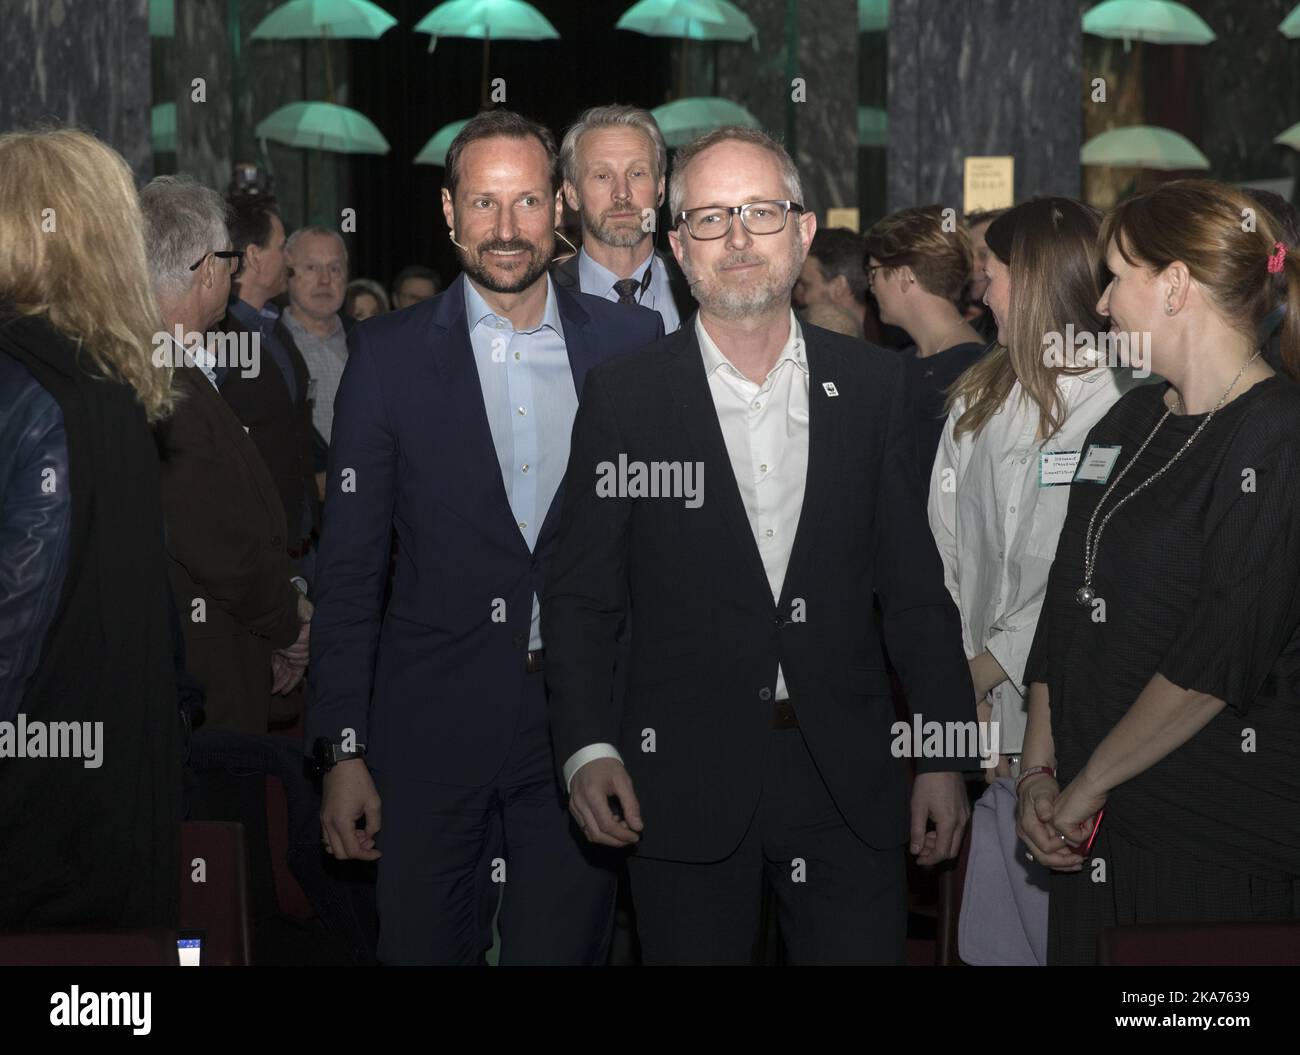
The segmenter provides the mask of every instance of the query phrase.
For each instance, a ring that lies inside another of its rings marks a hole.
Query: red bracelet
[[[1018,779],[1014,789],[1018,797],[1021,785],[1024,780],[1031,776],[1039,774],[1045,774],[1055,779],[1055,772],[1054,768],[1047,766],[1036,766],[1022,773]]]

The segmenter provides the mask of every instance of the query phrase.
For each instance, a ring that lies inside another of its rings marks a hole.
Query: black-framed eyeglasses
[[[237,275],[241,269],[245,251],[237,250],[223,250],[221,251],[213,251],[206,254],[187,269],[195,272],[209,255],[233,261],[231,265],[231,275]]]
[[[735,217],[739,215],[744,229],[752,235],[766,235],[778,233],[784,229],[790,212],[802,213],[806,210],[801,204],[788,200],[750,202],[737,206],[705,206],[679,212],[674,221],[674,227],[685,223],[691,236],[698,240],[710,240],[724,237],[731,229]]]

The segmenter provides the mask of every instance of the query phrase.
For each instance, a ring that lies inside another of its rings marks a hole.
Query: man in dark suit
[[[498,902],[502,963],[603,963],[612,922],[613,870],[582,839],[567,813],[558,783],[548,729],[538,604],[557,538],[561,484],[578,392],[590,366],[658,339],[664,330],[656,313],[564,291],[547,277],[559,209],[554,141],[545,127],[500,109],[471,119],[449,148],[442,207],[465,274],[432,300],[357,324],[335,402],[310,671],[309,741],[324,767],[323,839],[335,858],[379,859],[380,959],[387,963],[482,963]],[[399,553],[387,609],[382,609],[394,529]]]
[[[565,135],[560,151],[565,204],[581,218],[582,249],[554,267],[553,274],[558,284],[619,303],[643,305],[661,313],[666,333],[674,332],[696,309],[688,282],[672,257],[655,250],[658,209],[663,204],[668,152],[656,120],[648,111],[630,106],[611,105],[587,109]]]
[[[878,594],[889,653],[924,722],[974,719],[972,689],[956,614],[925,517],[923,490],[912,457],[904,380],[895,355],[795,321],[788,300],[817,224],[802,208],[798,174],[785,151],[764,133],[731,127],[705,136],[679,153],[669,194],[675,226],[670,241],[700,303],[700,313],[683,330],[588,374],[573,434],[560,543],[547,585],[543,621],[556,758],[561,760],[572,812],[593,844],[637,847],[628,863],[643,955],[647,963],[752,962],[765,871],[777,894],[781,931],[791,962],[903,962],[906,902],[903,844],[909,840],[904,764],[872,604]],[[969,812],[960,770],[976,766],[970,747],[919,759],[910,808],[910,849],[923,865],[956,855]],[[610,701],[618,628],[626,610],[635,612],[624,706]]]
[[[203,339],[224,313],[239,252],[229,249],[225,204],[216,193],[186,178],[158,177],[140,192],[150,273],[167,333],[159,348],[175,366],[174,383],[180,395],[174,414],[158,428],[169,574],[184,633],[188,671],[204,686],[204,728],[265,734],[273,679],[273,651],[294,668],[293,680],[300,680],[306,656],[310,606],[291,583],[284,512],[275,484],[252,440],[218,391],[216,369],[243,369],[244,363],[220,363]]]

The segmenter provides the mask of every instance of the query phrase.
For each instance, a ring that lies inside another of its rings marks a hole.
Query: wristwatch
[[[365,754],[365,744],[357,744],[353,750],[345,750],[341,744],[332,742],[327,738],[321,737],[314,741],[313,750],[313,759],[318,775],[326,773],[341,761],[363,758]]]

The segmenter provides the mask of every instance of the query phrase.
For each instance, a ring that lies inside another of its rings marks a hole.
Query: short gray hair
[[[156,177],[141,190],[139,197],[143,216],[146,255],[151,285],[156,295],[173,297],[183,295],[195,278],[190,266],[215,251],[224,250],[230,241],[227,225],[228,205],[217,192],[186,175]]]
[[[317,225],[309,225],[297,229],[286,238],[285,253],[292,258],[296,247],[304,238],[312,236],[326,236],[336,238],[343,252],[344,260],[348,260],[348,252],[346,244],[340,233],[333,229]]]
[[[577,152],[581,138],[588,132],[603,128],[628,127],[641,131],[650,141],[653,149],[654,176],[656,181],[667,173],[667,147],[661,131],[653,115],[648,110],[628,105],[607,105],[590,108],[582,113],[574,124],[566,132],[560,148],[560,163],[564,179],[576,186],[578,182]]]
[[[791,157],[780,143],[766,133],[758,129],[740,126],[725,126],[704,134],[676,151],[668,192],[671,222],[675,222],[677,216],[682,210],[684,195],[684,175],[689,164],[700,154],[712,147],[724,142],[739,141],[762,148],[772,154],[778,163],[786,190],[791,200],[803,205],[803,191],[798,171]]]

